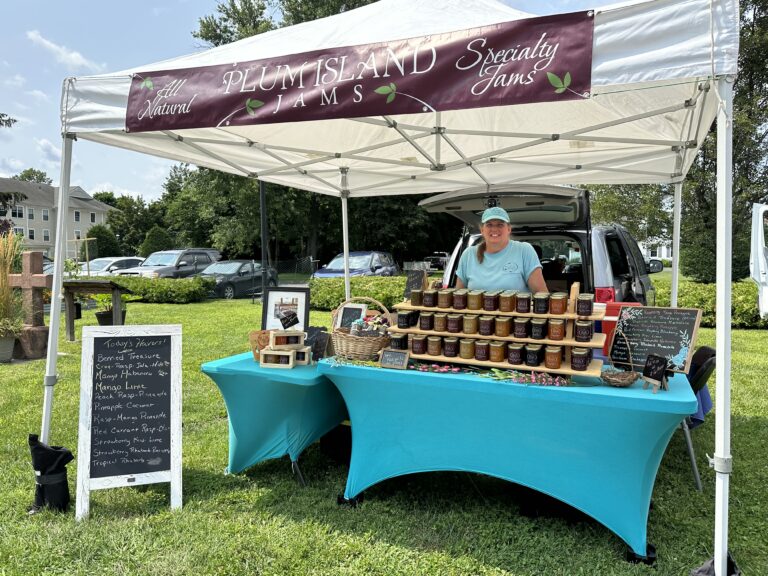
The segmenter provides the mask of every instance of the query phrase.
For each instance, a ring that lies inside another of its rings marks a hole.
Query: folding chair
[[[706,346],[702,346],[697,349],[692,358],[690,371],[687,376],[692,389],[695,395],[706,385],[715,368],[716,352],[713,348]],[[681,427],[684,433],[692,469],[697,490],[702,492],[702,486],[690,433],[690,417],[686,417],[681,423]]]

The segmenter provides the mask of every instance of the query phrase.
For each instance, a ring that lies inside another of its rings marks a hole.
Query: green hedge
[[[145,302],[152,303],[170,303],[183,304],[205,300],[215,284],[214,280],[200,277],[177,279],[154,279],[150,278],[117,276],[108,278],[117,284],[130,290],[134,296]]]
[[[759,317],[757,297],[757,286],[754,282],[746,280],[732,284],[732,328],[768,328],[768,320],[763,320]],[[702,308],[702,326],[709,327],[715,327],[716,285],[699,283],[688,281],[681,281],[679,286],[678,301],[678,306],[686,308]],[[671,293],[671,280],[653,278],[653,282],[656,289],[656,305],[662,307],[670,305]]]
[[[402,301],[405,287],[406,276],[381,277],[371,276],[367,277],[354,277],[350,279],[352,296],[372,298],[382,303],[390,309],[395,304]],[[311,309],[332,310],[345,300],[344,283],[344,278],[329,278],[317,279],[313,278],[309,281]]]

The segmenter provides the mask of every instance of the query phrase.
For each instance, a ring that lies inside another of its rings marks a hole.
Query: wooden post
[[[113,319],[113,325],[122,325],[122,313],[121,288],[113,288],[112,293]]]
[[[73,292],[69,289],[65,288],[63,292],[66,309],[65,313],[66,337],[68,341],[75,341],[75,324],[74,313],[75,301]]]

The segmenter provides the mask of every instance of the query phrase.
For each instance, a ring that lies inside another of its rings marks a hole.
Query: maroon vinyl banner
[[[327,49],[253,61],[165,71],[149,71],[134,75],[130,90],[126,119],[127,132],[229,126],[418,113],[539,102],[561,101],[590,97],[594,15],[589,11],[515,21],[443,34],[377,44]]]

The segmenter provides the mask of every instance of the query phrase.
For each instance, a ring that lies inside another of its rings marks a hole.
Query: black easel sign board
[[[91,490],[163,482],[171,482],[171,507],[181,507],[181,326],[112,326],[108,327],[84,327],[83,336],[78,454],[78,486],[76,518],[80,519],[88,515]]]
[[[649,355],[657,355],[667,359],[669,371],[687,373],[689,369],[697,334],[701,319],[701,310],[692,308],[627,307],[620,309],[610,348],[610,357],[615,365],[630,367],[639,372],[643,371]]]
[[[411,291],[415,289],[417,290],[424,289],[427,284],[427,272],[424,270],[411,270],[407,272],[406,283],[403,298],[410,299]]]
[[[326,331],[326,327],[313,327],[311,326],[307,328],[307,336],[304,342],[306,346],[310,346],[312,350],[312,360],[316,361],[325,357],[330,334]]]

